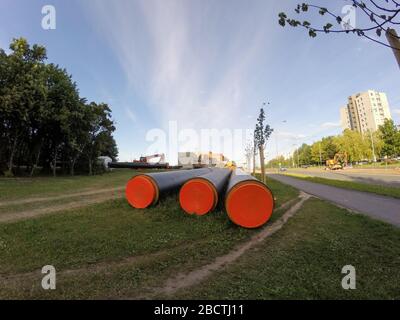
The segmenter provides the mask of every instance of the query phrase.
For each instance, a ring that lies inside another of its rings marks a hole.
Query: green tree
[[[259,151],[260,158],[261,174],[262,182],[265,182],[265,157],[264,153],[266,145],[267,142],[269,138],[273,131],[269,124],[265,124],[266,117],[265,114],[264,108],[261,108],[260,111],[259,118],[258,116],[255,132],[255,144]],[[265,102],[263,105],[266,106]]]
[[[81,130],[85,129],[82,124],[83,110],[76,85],[66,71],[53,64],[48,64],[47,68],[48,102],[43,117],[43,134],[47,148],[44,154],[46,161],[45,167],[52,166],[52,170],[54,177],[56,175],[57,161],[61,162],[66,154],[71,167],[71,172],[73,175],[73,162],[70,158],[75,158],[74,154],[79,153],[81,146],[76,146],[77,142],[81,142],[82,135]]]
[[[371,147],[368,139],[364,138],[362,134],[357,131],[354,131],[346,129],[343,134],[336,137],[336,143],[339,152],[346,152],[348,157],[348,161],[351,162],[364,160],[368,158],[368,154],[370,155],[373,153],[370,151]]]
[[[324,165],[325,161],[327,160],[325,157],[325,153],[323,153],[322,146],[322,141],[317,141],[312,144],[310,150],[310,158],[311,164],[320,165]]]
[[[95,162],[102,152],[106,150],[110,145],[110,135],[115,129],[113,121],[111,119],[111,110],[108,105],[103,103],[99,104],[93,102],[86,106],[88,119],[89,129],[87,133],[86,139],[87,143],[84,149],[84,152],[87,158],[88,163],[89,175],[93,174],[93,166]]]
[[[273,167],[277,168],[282,167],[288,167],[292,166],[292,158],[285,158],[285,157],[281,155],[269,161],[266,166],[267,168],[269,167]]]
[[[46,51],[44,47],[35,45],[31,47],[25,39],[24,38],[14,39],[10,45],[11,52],[7,57],[2,50],[1,59],[4,64],[0,72],[0,83],[2,84],[0,88],[0,111],[2,115],[3,138],[6,142],[1,151],[7,154],[7,164],[8,172],[12,174],[15,159],[20,148],[22,140],[33,132],[30,132],[31,125],[30,121],[37,121],[38,111],[41,107],[45,96],[44,86],[40,85],[40,80],[43,74],[42,70],[43,62],[46,58]]]
[[[339,151],[338,148],[337,144],[335,142],[335,138],[332,136],[327,136],[329,137],[324,137],[321,141],[322,152],[323,152],[325,159],[330,159],[334,158],[335,154]]]
[[[298,161],[300,165],[310,165],[311,163],[311,146],[308,145],[304,143],[297,151]]]
[[[118,151],[115,141],[112,135],[115,129],[111,116],[111,110],[108,105],[101,103],[95,103],[87,104],[85,99],[80,97],[77,87],[68,73],[57,65],[45,63],[46,57],[46,51],[44,47],[36,45],[30,46],[24,38],[13,40],[10,46],[11,53],[7,55],[4,50],[0,49],[0,173],[7,172],[11,174],[20,173],[19,169],[24,167],[29,174],[33,175],[36,167],[42,167],[44,171],[51,171],[55,177],[58,168],[73,175],[78,162],[86,167],[89,174],[93,173],[92,167],[98,155],[107,155],[114,159],[118,156]]]
[[[391,157],[398,156],[400,153],[400,132],[395,125],[393,121],[394,120],[385,119],[385,121],[383,125],[379,127],[380,134],[383,141],[382,154],[385,156]]]

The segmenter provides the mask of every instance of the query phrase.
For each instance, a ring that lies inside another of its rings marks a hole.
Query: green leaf
[[[326,12],[327,14],[328,10],[326,8],[322,8],[319,10],[319,14],[321,15],[325,15]]]

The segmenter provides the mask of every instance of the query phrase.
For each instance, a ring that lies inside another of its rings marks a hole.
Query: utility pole
[[[389,43],[392,48],[394,54],[400,68],[400,40],[395,29],[388,28],[386,32],[386,37]]]
[[[370,134],[371,142],[372,146],[373,158],[373,162],[376,163],[377,161],[375,151],[374,143],[373,138],[372,131],[371,129],[369,130]]]

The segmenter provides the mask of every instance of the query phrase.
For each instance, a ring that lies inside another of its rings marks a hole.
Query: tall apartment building
[[[368,90],[367,92],[359,93],[348,97],[348,105],[340,109],[341,123],[343,129],[349,129],[358,131],[362,133],[366,132],[369,130],[374,131],[378,130],[379,126],[383,124],[385,119],[392,119],[391,117],[388,100],[386,94],[372,90]]]

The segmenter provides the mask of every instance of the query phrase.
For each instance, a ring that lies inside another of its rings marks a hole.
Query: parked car
[[[287,171],[287,168],[283,167],[281,167],[280,166],[279,171],[283,172]]]

